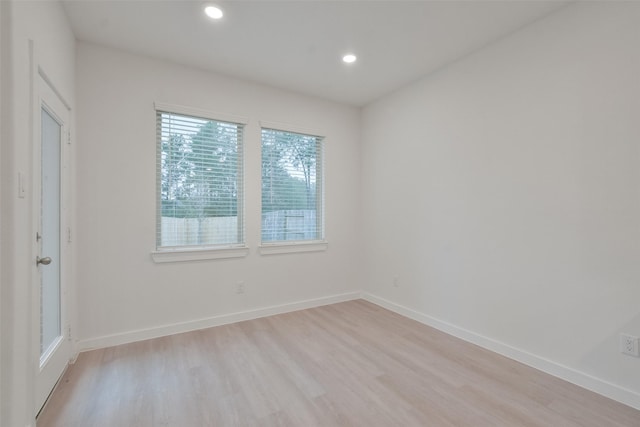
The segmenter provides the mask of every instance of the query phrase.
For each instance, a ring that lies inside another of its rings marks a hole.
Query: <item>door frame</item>
[[[72,252],[70,247],[72,208],[71,199],[72,192],[70,167],[71,157],[70,139],[71,119],[71,107],[43,69],[37,63],[32,49],[32,69],[31,73],[32,113],[31,121],[32,145],[32,164],[31,183],[32,197],[31,256],[29,260],[32,272],[31,289],[32,300],[31,309],[31,350],[33,371],[32,384],[33,408],[32,412],[34,420],[48,399],[39,397],[37,383],[41,369],[40,364],[40,292],[41,276],[35,261],[37,256],[47,256],[40,254],[40,244],[35,237],[41,228],[41,110],[44,105],[52,117],[58,117],[53,108],[44,99],[44,91],[51,91],[48,95],[57,98],[56,103],[60,104],[66,119],[62,127],[60,154],[60,292],[61,305],[60,309],[62,342],[68,357],[66,367],[75,356],[75,350],[71,336],[71,321],[70,290],[72,286],[71,256]]]

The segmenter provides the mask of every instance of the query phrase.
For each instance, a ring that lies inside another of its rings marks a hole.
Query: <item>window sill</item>
[[[211,248],[195,249],[190,249],[184,250],[180,249],[170,250],[160,250],[151,252],[151,257],[155,263],[181,262],[188,261],[194,261],[218,259],[238,258],[247,257],[250,248],[244,247],[234,247],[215,249]]]
[[[328,242],[324,241],[311,241],[307,242],[300,242],[284,243],[282,242],[270,244],[264,244],[259,247],[259,253],[262,255],[271,255],[292,253],[315,252],[326,251],[328,247]]]

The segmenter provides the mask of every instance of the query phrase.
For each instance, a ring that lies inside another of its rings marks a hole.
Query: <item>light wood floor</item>
[[[640,412],[450,336],[364,301],[358,300],[83,353],[64,375],[38,420],[37,427],[211,426],[543,426],[640,426]]]

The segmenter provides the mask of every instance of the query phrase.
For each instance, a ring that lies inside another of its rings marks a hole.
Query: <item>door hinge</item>
[[[71,131],[68,131],[67,134],[67,144],[70,145],[71,145]]]
[[[72,234],[71,229],[69,226],[67,229],[67,242],[70,243],[72,242]]]
[[[25,178],[23,172],[19,171],[18,172],[18,197],[21,198],[25,198],[26,191],[25,186]]]

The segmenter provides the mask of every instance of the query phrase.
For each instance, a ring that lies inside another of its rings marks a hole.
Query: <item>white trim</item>
[[[163,326],[124,332],[79,341],[78,345],[79,351],[85,351],[118,345],[155,338],[202,329],[249,320],[290,312],[362,298],[360,292],[346,293],[295,302],[234,313],[226,314],[195,320],[171,324]]]
[[[272,244],[268,243],[264,243],[259,246],[259,253],[262,255],[269,255],[293,253],[314,252],[326,251],[328,248],[328,242],[324,241],[296,241],[294,242],[281,242]]]
[[[249,252],[249,248],[245,246],[241,247],[217,248],[189,249],[163,250],[151,251],[151,257],[155,263],[181,262],[190,261],[210,260],[215,259],[241,258],[247,256]]]
[[[303,134],[322,138],[326,138],[325,133],[320,131],[316,129],[308,128],[301,126],[278,122],[264,121],[259,121],[259,125],[261,129],[263,128],[281,131],[288,132]]]
[[[249,121],[249,118],[223,113],[214,112],[203,109],[161,102],[154,102],[154,109],[158,111],[188,115],[219,121],[224,121],[238,124],[247,125]]]
[[[640,393],[630,390],[595,377],[591,375],[557,363],[550,360],[522,350],[501,342],[435,318],[412,309],[363,291],[363,299],[377,305],[466,341],[507,357],[561,379],[632,407],[640,410]]]
[[[58,349],[63,342],[65,338],[64,336],[58,336],[45,352],[45,353],[41,355],[39,363],[40,367],[41,372],[45,366],[49,361],[51,357]]]
[[[68,111],[71,111],[71,107],[70,105],[48,76],[44,70],[38,65],[38,73],[44,81],[51,89],[63,104]]]

